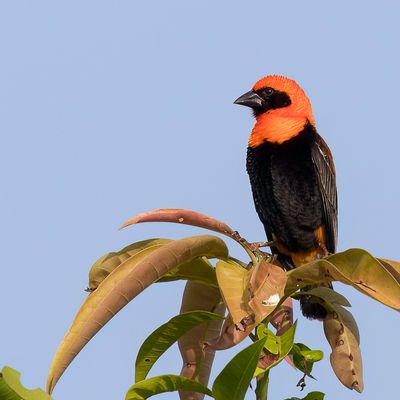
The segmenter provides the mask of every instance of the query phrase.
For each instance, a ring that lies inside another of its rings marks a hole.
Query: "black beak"
[[[250,91],[244,94],[234,101],[234,105],[235,104],[246,106],[253,108],[259,108],[263,106],[264,105],[264,101],[258,94],[253,91]]]

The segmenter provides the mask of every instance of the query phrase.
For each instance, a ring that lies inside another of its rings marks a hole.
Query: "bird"
[[[248,141],[246,166],[249,177],[256,211],[264,227],[271,250],[285,270],[289,270],[336,251],[338,224],[338,206],[335,168],[331,151],[326,143],[317,131],[310,101],[304,91],[294,80],[278,75],[269,75],[257,81],[252,89],[235,100],[235,104],[250,107],[256,120]],[[323,320],[327,314],[326,309],[311,296],[300,296],[300,305],[303,315],[310,319]]]

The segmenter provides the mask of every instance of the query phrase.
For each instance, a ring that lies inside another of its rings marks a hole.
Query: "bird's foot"
[[[231,233],[232,238],[237,241],[241,243],[248,243],[246,239],[245,239],[240,235],[238,231],[235,231]]]
[[[257,251],[262,247],[270,247],[274,245],[276,243],[273,241],[265,241],[263,242],[255,242],[250,244],[250,247],[252,251]]]

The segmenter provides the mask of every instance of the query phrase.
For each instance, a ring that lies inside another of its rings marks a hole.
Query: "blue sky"
[[[87,273],[93,261],[102,254],[149,237],[178,237],[205,233],[200,229],[164,224],[149,224],[116,231],[121,222],[141,211],[161,207],[184,207],[205,212],[230,224],[251,241],[264,239],[263,229],[254,211],[245,164],[246,143],[253,122],[249,112],[231,103],[261,77],[273,73],[291,76],[306,90],[312,102],[318,130],[332,148],[336,164],[340,206],[339,250],[359,246],[378,256],[400,260],[398,238],[400,189],[398,175],[400,64],[398,49],[400,5],[396,1],[351,2],[185,1],[18,1],[0,2],[0,128],[2,140],[0,163],[2,185],[0,233],[3,263],[0,296],[3,321],[0,333],[0,362],[22,371],[24,385],[43,387],[53,353],[86,295]],[[75,359],[53,393],[56,400],[122,398],[133,380],[133,365],[139,345],[152,330],[178,312],[183,282],[152,286],[118,314]],[[398,335],[400,323],[396,313],[352,290],[336,285],[349,299],[360,328],[366,389],[361,396],[342,387],[330,369],[328,351],[320,323],[300,320],[297,340],[325,351],[325,359],[313,370],[318,382],[309,382],[308,390],[325,390],[328,399],[386,399],[398,392]],[[301,375],[283,364],[271,373],[270,397],[277,400],[300,394],[295,386]],[[155,367],[151,374],[177,373],[181,367],[175,346]],[[218,353],[213,373],[214,377],[237,350]],[[232,254],[244,258],[244,254],[232,243]],[[177,395],[165,394],[159,399],[174,399]]]

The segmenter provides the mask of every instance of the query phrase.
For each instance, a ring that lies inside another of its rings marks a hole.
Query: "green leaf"
[[[183,335],[196,326],[212,320],[220,320],[225,319],[219,315],[204,311],[195,311],[181,314],[174,317],[154,331],[143,343],[138,353],[135,365],[135,382],[145,379],[148,373],[154,364],[163,353]]]
[[[138,382],[131,386],[126,395],[125,400],[142,400],[161,393],[170,392],[181,390],[202,393],[212,396],[212,394],[210,390],[199,382],[177,375],[161,375],[149,379]]]
[[[256,400],[263,400],[267,399],[268,392],[269,376],[269,371],[264,372],[266,373],[261,374],[256,377],[256,387],[255,392],[256,396]]]
[[[236,400],[243,400],[255,370],[262,350],[266,341],[266,338],[262,338],[249,346],[237,354],[225,367],[217,377],[214,382],[212,390],[214,398],[217,400],[225,400],[229,399]]]
[[[262,373],[272,368],[282,361],[290,352],[292,350],[294,339],[297,324],[297,320],[289,329],[280,336],[275,336],[271,331],[267,332],[267,337],[271,337],[269,344],[273,343],[274,340],[278,345],[278,353],[272,353],[264,346],[268,354],[261,358],[261,364],[264,360],[265,365],[267,366],[263,368],[257,367],[255,371],[255,377]],[[271,347],[275,352],[275,345]]]
[[[293,397],[289,399],[285,399],[288,400],[323,400],[325,396],[325,394],[321,392],[315,391],[313,392],[311,392],[301,399],[297,397]]]
[[[278,339],[276,335],[269,329],[265,326],[265,325],[261,324],[257,327],[257,334],[258,338],[262,338],[267,337],[266,342],[264,346],[269,352],[275,355],[279,355],[280,344]]]
[[[323,357],[323,352],[319,350],[312,350],[308,347],[302,343],[295,343],[292,349],[293,361],[296,367],[305,374],[313,378],[311,374],[314,362],[320,361]]]
[[[25,388],[20,382],[20,373],[12,368],[5,366],[2,370],[0,374],[0,400],[51,400],[51,397],[41,389],[37,389],[31,390]]]

